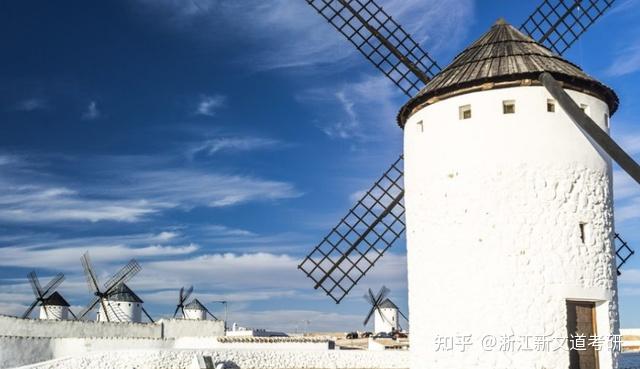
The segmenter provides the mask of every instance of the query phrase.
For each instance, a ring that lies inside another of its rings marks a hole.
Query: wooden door
[[[595,315],[595,302],[573,301],[567,301],[567,328],[569,340],[576,336],[581,335],[585,337],[585,348],[579,350],[575,349],[571,349],[571,342],[569,342],[570,365],[569,369],[598,369],[598,354],[594,346],[589,344],[589,338],[593,336],[597,335]]]

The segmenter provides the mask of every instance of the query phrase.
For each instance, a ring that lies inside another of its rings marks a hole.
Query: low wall
[[[25,319],[0,315],[0,335],[5,336],[38,337],[130,337],[153,338],[161,338],[162,332],[162,326],[158,324],[130,323],[103,322],[68,320],[47,320]]]
[[[72,368],[111,369],[184,369],[192,367],[195,358],[199,355],[211,356],[214,362],[223,361],[227,363],[229,368],[238,367],[244,369],[328,369],[333,368],[356,369],[405,369],[409,367],[409,357],[407,351],[389,351],[381,352],[359,351],[284,351],[262,350],[220,350],[209,351],[179,350],[151,351],[123,351],[104,353],[97,353],[81,358],[72,358],[28,366],[21,369],[49,369]]]
[[[202,337],[225,336],[224,321],[219,320],[217,321],[211,320],[179,320],[171,319],[167,320],[161,319],[157,323],[163,326],[163,338],[192,337]]]
[[[50,338],[43,338],[5,337],[0,337],[0,368],[10,368],[29,363],[34,363],[42,361],[49,360],[54,357],[53,349]]]

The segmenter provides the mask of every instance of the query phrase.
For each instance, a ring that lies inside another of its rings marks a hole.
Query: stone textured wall
[[[371,352],[365,351],[290,351],[246,350],[226,350],[204,351],[185,350],[145,351],[123,351],[104,353],[95,353],[86,357],[65,359],[24,367],[24,369],[59,369],[80,368],[103,369],[163,369],[190,368],[197,354],[212,356],[214,362],[225,361],[228,368],[255,369],[327,369],[334,368],[357,369],[408,369],[408,352],[404,351]]]
[[[508,342],[509,337],[548,336],[560,340],[566,337],[566,300],[596,301],[598,335],[607,335],[618,331],[617,293],[613,245],[612,180],[610,160],[589,141],[556,103],[556,113],[547,112],[546,103],[551,97],[543,87],[518,87],[472,93],[443,100],[421,110],[410,118],[405,128],[405,173],[409,298],[412,368],[567,368],[569,355],[563,348],[528,350],[516,344],[485,351],[481,341],[487,334]],[[588,114],[606,131],[606,105],[594,97],[574,91],[567,91],[576,101],[588,105]],[[611,368],[615,353],[600,352],[600,368]],[[458,107],[471,104],[472,119],[459,120]],[[503,100],[515,100],[516,114],[502,114]],[[473,346],[460,345],[469,335]],[[584,242],[581,238],[580,223],[584,223]]]

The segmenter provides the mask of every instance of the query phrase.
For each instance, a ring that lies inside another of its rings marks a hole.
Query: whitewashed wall
[[[81,358],[73,358],[28,366],[22,369],[44,369],[77,368],[106,369],[164,369],[187,368],[191,366],[196,355],[211,355],[214,361],[224,361],[234,364],[243,369],[327,369],[334,368],[357,369],[408,369],[409,361],[408,352],[404,351],[371,352],[365,351],[298,351],[246,350],[226,350],[204,351],[182,350],[152,351],[125,351],[105,353],[95,353],[89,356]]]
[[[487,353],[480,342],[486,335],[505,336],[549,335],[561,339],[566,336],[566,299],[596,301],[598,334],[607,335],[618,331],[617,292],[613,248],[612,176],[610,159],[599,152],[556,103],[556,113],[547,112],[546,105],[550,96],[542,86],[496,89],[453,97],[426,107],[410,117],[404,131],[409,300],[413,368],[567,368],[570,356],[563,349],[551,352],[519,350],[505,351],[498,348]],[[567,91],[576,101],[588,105],[588,114],[605,130],[606,104],[591,96],[573,91]],[[474,346],[437,351],[436,340],[460,337],[472,335]],[[504,115],[502,111],[502,100],[515,100],[517,113]],[[613,353],[600,352],[600,368],[612,368]],[[469,103],[472,109],[472,119],[459,120],[459,107]],[[585,223],[585,242],[581,242],[579,225]]]
[[[162,338],[162,325],[158,324],[124,323],[110,322],[98,322],[69,320],[61,321],[30,319],[22,319],[6,316],[0,316],[0,335],[7,336],[38,337],[137,337],[158,338]]]

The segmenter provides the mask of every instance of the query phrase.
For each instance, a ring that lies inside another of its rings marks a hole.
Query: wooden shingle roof
[[[476,90],[516,86],[512,83],[539,85],[537,79],[542,72],[549,72],[567,88],[591,94],[605,101],[609,106],[610,114],[614,113],[618,106],[618,98],[612,90],[584,72],[576,65],[562,58],[524,34],[501,19],[494,24],[491,29],[458,55],[453,62],[430,80],[422,90],[402,107],[398,115],[398,123],[402,127],[408,118],[417,108],[451,96]]]
[[[139,303],[143,303],[139,296],[137,296],[125,283],[120,283],[113,289],[109,292],[107,298],[109,301],[132,302]]]

